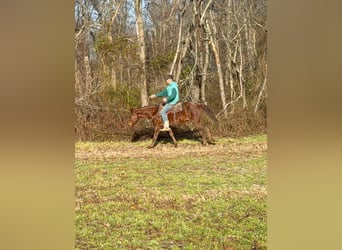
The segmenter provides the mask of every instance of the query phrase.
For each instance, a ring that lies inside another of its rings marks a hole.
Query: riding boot
[[[162,131],[170,131],[169,125],[169,121],[165,121],[164,123],[164,127],[161,129],[159,130]]]

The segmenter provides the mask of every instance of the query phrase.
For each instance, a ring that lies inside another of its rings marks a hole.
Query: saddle
[[[170,113],[176,113],[182,111],[183,111],[183,104],[184,103],[180,102],[176,104],[172,106],[172,107],[167,113],[167,114]],[[164,105],[160,104],[158,110],[158,112],[159,114],[161,110],[163,106]]]
[[[181,102],[180,102],[172,106],[172,108],[166,113],[172,112],[177,113],[175,112],[179,112],[183,110],[183,106]]]
[[[176,120],[176,113],[183,111],[183,103],[181,102],[176,103],[178,104],[173,105],[171,109],[166,113],[169,114],[173,114],[174,120],[175,122]],[[160,104],[158,110],[157,115],[158,113],[158,118],[159,116],[160,112],[163,106],[164,105]],[[185,118],[185,121],[188,121],[189,119],[190,118]]]

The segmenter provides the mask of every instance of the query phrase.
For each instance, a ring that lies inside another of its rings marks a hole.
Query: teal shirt
[[[178,86],[176,82],[171,82],[164,90],[156,94],[156,96],[161,97],[167,97],[167,102],[165,103],[176,104],[179,100],[179,95]]]

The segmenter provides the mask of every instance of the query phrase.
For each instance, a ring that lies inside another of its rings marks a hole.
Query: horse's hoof
[[[150,149],[154,147],[151,145],[146,147]]]
[[[173,145],[176,147],[177,147],[177,144]]]

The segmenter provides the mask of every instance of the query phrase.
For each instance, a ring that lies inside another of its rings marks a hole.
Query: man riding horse
[[[162,97],[164,96],[163,101],[165,104],[161,110],[160,114],[164,123],[164,125],[161,131],[168,131],[170,130],[169,126],[169,122],[168,118],[167,113],[179,100],[179,92],[177,83],[173,80],[173,76],[168,74],[167,79],[167,87],[162,91],[156,94],[150,95],[149,98]]]

